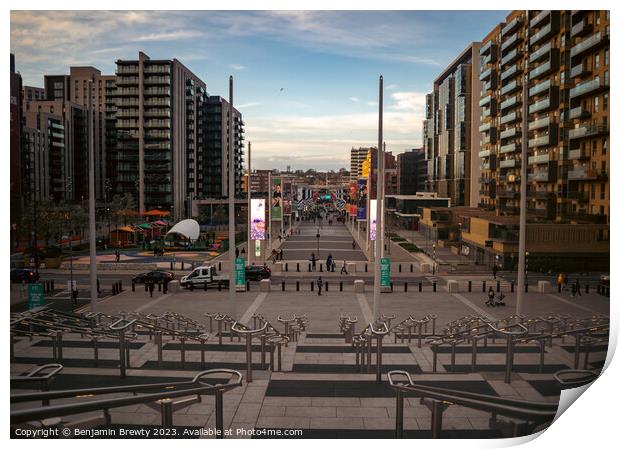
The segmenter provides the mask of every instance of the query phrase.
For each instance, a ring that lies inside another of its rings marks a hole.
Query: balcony
[[[555,196],[554,192],[540,189],[542,190],[528,190],[527,195],[528,197],[537,199],[538,200],[554,200]]]
[[[149,76],[151,77],[146,77],[144,80],[144,84],[147,85],[160,84],[165,85],[170,84],[171,80],[172,79],[168,76]]]
[[[553,59],[551,59],[539,65],[535,68],[530,70],[529,79],[533,80],[549,73],[557,68],[557,64],[555,64]]]
[[[517,113],[515,110],[514,112],[504,115],[500,118],[500,124],[508,124],[514,122],[518,119]]]
[[[528,109],[528,113],[531,114],[545,111],[553,106],[552,105],[551,97],[547,97],[543,99],[538,101],[537,101],[530,105]]]
[[[590,117],[591,113],[584,108],[585,107],[580,106],[570,109],[569,114],[569,119],[584,119]]]
[[[547,10],[546,11],[542,11],[538,13],[535,17],[530,20],[529,25],[531,29],[539,26],[544,24],[550,17],[551,15],[551,11]]]
[[[492,153],[491,150],[483,150],[478,153],[480,158],[483,158],[490,157],[491,153]]]
[[[555,24],[552,22],[549,23],[542,28],[536,33],[530,37],[530,45],[535,45],[542,42],[544,38],[547,39],[551,37],[552,33],[555,31],[556,27],[552,26]]]
[[[501,154],[511,153],[516,151],[517,149],[517,143],[513,143],[509,144],[500,146],[500,150],[499,150]],[[519,146],[520,148],[520,143]]]
[[[507,159],[500,161],[500,165],[499,163],[500,168],[515,168],[519,166],[520,166],[520,162],[515,159]]]
[[[507,51],[514,47],[516,45],[523,40],[521,36],[517,33],[502,43],[501,48],[501,50],[502,54]]]
[[[515,137],[521,134],[521,129],[515,126],[506,129],[500,133],[500,139],[506,139]]]
[[[483,134],[481,140],[481,145],[494,144],[496,143],[497,137],[497,131],[495,127],[494,127],[490,129],[488,133]]]
[[[489,162],[482,162],[480,166],[481,170],[490,170],[491,168],[491,166]]]
[[[534,52],[530,53],[529,60],[530,64],[531,63],[535,62],[544,57],[549,57],[550,55],[551,47],[551,43],[549,42],[542,46],[537,50]]]
[[[570,75],[571,78],[583,78],[589,75],[591,72],[584,63],[580,63],[580,64],[576,66],[571,68]]]
[[[483,120],[488,117],[496,115],[497,111],[497,109],[495,99],[492,99],[490,103],[487,107],[483,107],[481,111],[481,115],[482,119]]]
[[[593,35],[583,40],[579,43],[575,45],[571,48],[570,53],[571,58],[573,58],[582,55],[588,51],[593,50],[602,44],[608,42],[608,36],[603,32],[598,32]]]
[[[501,96],[506,95],[511,93],[520,88],[521,88],[521,84],[519,83],[517,79],[515,79],[501,88],[500,93]]]
[[[153,87],[145,89],[145,92],[144,92],[146,96],[170,96],[170,89],[166,88],[162,88]]]
[[[496,72],[492,72],[491,77],[486,81],[482,84],[481,92],[484,93],[490,91],[495,90],[497,86],[497,76]]]
[[[516,106],[521,103],[521,100],[520,95],[515,95],[503,101],[500,105],[500,110],[504,111]]]
[[[538,95],[542,93],[547,93],[548,90],[551,86],[551,81],[552,80],[548,79],[547,80],[540,82],[529,88],[529,96],[530,98]]]
[[[547,164],[549,161],[549,154],[539,154],[541,155],[537,155],[528,157],[528,165],[539,164]]]
[[[547,217],[549,212],[547,208],[545,207],[536,207],[532,208],[528,208],[527,210],[527,214],[531,216],[542,217]]]
[[[490,77],[492,72],[494,71],[493,67],[490,67],[480,73],[480,75],[479,79],[482,81],[483,81]]]
[[[487,122],[489,123],[485,123],[479,126],[479,132],[483,132],[487,131],[491,128],[492,124],[491,122]]]
[[[578,149],[573,149],[568,151],[567,155],[567,159],[570,160],[585,160],[589,159],[589,157],[583,149],[577,148]]]
[[[502,72],[500,78],[502,82],[506,81],[510,79],[523,71],[519,65],[514,65]]]
[[[519,48],[515,48],[507,54],[501,59],[500,64],[502,66],[504,66],[512,62],[516,59],[522,55],[522,52],[517,49]]]
[[[532,173],[528,174],[528,182],[550,182],[553,180],[548,171],[539,171]]]
[[[531,131],[539,129],[545,127],[549,126],[551,123],[551,121],[550,117],[545,117],[531,122],[529,122],[528,126],[528,130]]]
[[[116,75],[137,75],[138,73],[138,66],[136,65],[117,65]]]
[[[601,81],[599,77],[592,79],[592,80],[580,83],[570,90],[570,98],[573,99],[578,98],[584,95],[590,94],[609,87],[605,81]]]
[[[571,36],[576,37],[584,36],[585,35],[589,34],[592,30],[592,24],[588,23],[586,19],[583,19],[572,27],[571,30]]]
[[[487,95],[486,97],[482,98],[479,102],[479,106],[482,107],[483,107],[490,103],[492,98],[492,95]]]
[[[555,128],[550,128],[551,133],[534,138],[528,140],[528,148],[535,148],[543,146],[549,146],[557,144],[557,132],[555,132]]]
[[[566,198],[571,200],[575,200],[579,202],[588,202],[589,198],[587,192],[577,191],[568,191],[566,195]]]
[[[139,82],[139,77],[133,76],[119,76],[116,81],[116,85],[118,86],[125,85],[137,85]]]
[[[599,174],[598,171],[582,167],[578,167],[573,169],[568,172],[568,180],[597,180],[603,178],[603,179],[607,177],[606,174]]]
[[[160,99],[156,98],[149,98],[151,99],[147,99],[144,103],[144,105],[149,107],[151,106],[166,107],[170,107],[171,105],[171,101],[169,100]]]
[[[496,45],[492,42],[494,41],[490,41],[488,42],[480,48],[479,53],[480,51],[480,55],[485,55],[491,53],[492,47]]]
[[[609,127],[584,125],[573,129],[569,130],[569,139],[576,140],[576,139],[592,137],[609,133]]]
[[[521,23],[520,18],[517,17],[507,24],[506,24],[502,30],[502,38],[511,34],[516,31],[518,27]]]
[[[145,75],[146,74],[169,74],[171,73],[171,69],[169,65],[147,65],[144,70]]]
[[[500,189],[497,195],[499,198],[516,199],[520,197],[519,192],[513,189]]]
[[[148,128],[170,128],[171,124],[170,120],[147,120],[145,123],[145,127]]]

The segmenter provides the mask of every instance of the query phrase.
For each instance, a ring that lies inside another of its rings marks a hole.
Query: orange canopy
[[[156,209],[152,210],[151,210],[144,213],[143,216],[158,216],[160,217],[167,216],[171,215],[169,211],[164,211]]]
[[[116,230],[116,231],[127,232],[131,233],[136,232],[132,228],[128,226],[123,226],[125,227],[121,227],[117,229]]]

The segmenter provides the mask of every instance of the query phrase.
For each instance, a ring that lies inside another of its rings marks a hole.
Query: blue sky
[[[186,11],[170,12],[126,11],[12,11],[11,16],[11,51],[16,54],[16,64],[27,85],[43,86],[43,74],[66,74],[70,65],[94,65],[106,74],[115,72],[115,59],[135,59],[140,50],[155,58],[177,58],[205,81],[210,94],[228,97],[228,75],[235,77],[235,105],[243,113],[246,124],[246,141],[252,141],[253,168],[301,168],[336,169],[349,166],[349,151],[352,146],[376,145],[378,75],[383,74],[385,82],[385,138],[388,149],[396,153],[420,145],[425,93],[431,89],[432,82],[442,69],[472,41],[480,39],[507,15],[507,11],[418,11]]]

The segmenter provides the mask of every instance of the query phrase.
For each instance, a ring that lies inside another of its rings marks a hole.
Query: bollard
[[[468,292],[472,292],[472,281],[470,281],[472,280],[468,281]]]
[[[528,292],[529,288],[527,281],[525,284],[525,292]]]
[[[399,266],[399,272],[402,272],[402,267],[400,263]]]
[[[250,281],[247,281],[246,284],[246,291],[248,291],[249,293],[250,289]],[[206,286],[206,283],[205,284]]]
[[[218,291],[222,291],[222,286],[221,281],[218,281]]]
[[[51,286],[52,292],[55,288],[54,287],[54,280],[51,280]]]
[[[436,281],[433,281],[433,292],[436,292]]]
[[[308,265],[308,272],[311,272],[312,271],[312,267],[310,263]]]
[[[588,294],[589,292],[589,284],[586,284],[585,287],[585,293]]]
[[[222,270],[221,261],[218,263],[218,271],[221,271]]]
[[[499,292],[500,292],[500,288],[501,284],[500,281],[497,281],[496,284],[496,291]]]
[[[486,292],[486,281],[483,281],[482,284],[482,292]]]
[[[404,292],[407,292],[408,290],[408,284],[406,281],[404,284]]]
[[[162,289],[162,285],[161,282],[158,282],[158,290],[160,293]]]
[[[561,293],[562,291],[562,285],[560,284],[558,284],[558,293]]]
[[[285,271],[288,272],[288,263],[285,263]]]
[[[419,282],[419,292],[422,292],[422,282]]]
[[[325,291],[328,292],[328,288],[329,284],[327,280],[325,283]]]
[[[148,292],[148,286],[146,282],[144,284],[144,288],[145,292]],[[115,285],[116,284],[113,284],[113,288]]]
[[[393,282],[390,282],[390,289],[392,293],[394,289],[394,287]]]
[[[300,272],[300,265],[301,264],[297,263],[297,270],[295,271]]]
[[[300,289],[300,282],[298,281],[296,281],[296,291],[299,291]]]
[[[413,264],[410,264],[410,272],[413,273]]]
[[[173,262],[170,262],[170,270],[173,271],[174,269],[174,267]]]
[[[323,272],[323,265],[324,264],[320,263],[320,272]]]
[[[601,294],[601,289],[600,285],[597,285],[597,294]]]
[[[205,291],[207,291],[207,285],[208,285],[206,281],[203,285],[204,292]]]
[[[282,291],[285,291],[285,281],[282,281],[281,286],[282,284]]]
[[[100,281],[101,280],[97,279],[97,293],[100,293]]]
[[[365,267],[365,272],[368,272],[368,265],[366,262]]]
[[[311,290],[313,293],[314,289],[314,281],[311,281],[310,288],[311,286]]]
[[[511,293],[514,293],[514,281],[511,281]]]
[[[132,281],[132,291],[135,292],[135,282]]]
[[[343,289],[343,283],[344,282],[340,281],[339,286],[339,291],[341,291],[342,293]]]
[[[182,261],[181,269],[184,270],[184,261]]]

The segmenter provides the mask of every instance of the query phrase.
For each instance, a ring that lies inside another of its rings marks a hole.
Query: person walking
[[[559,287],[560,292],[562,291],[563,287],[563,282],[564,278],[562,273],[560,272],[557,277],[557,284]]]
[[[498,268],[497,264],[494,264],[493,266],[492,273],[493,271],[493,276],[494,280],[496,280],[497,272],[498,272]]]
[[[78,290],[76,287],[72,287],[72,293],[71,291],[73,305],[76,306],[77,306]]]
[[[283,261],[283,250],[280,250],[279,253],[279,260],[282,261]]]
[[[343,260],[343,265],[341,269],[340,274],[344,274],[343,273],[348,275],[348,272],[346,268],[346,260]]]
[[[329,253],[328,258],[328,264],[327,271],[329,272],[333,272],[334,270],[334,262],[333,257],[331,253]]]
[[[154,282],[152,281],[151,280],[148,284],[148,289],[151,299],[153,296],[154,286]]]
[[[239,249],[237,246],[235,249],[235,257],[238,258],[239,256]]]
[[[322,287],[323,283],[321,276],[320,275],[316,282],[318,290],[318,295],[321,296]]]
[[[577,295],[582,296],[579,279],[576,279],[575,286],[575,294],[579,294]]]
[[[352,249],[355,250],[356,248],[356,243],[354,239],[352,242]]]
[[[491,288],[490,286],[488,293],[488,298],[485,304],[488,306],[494,307],[495,305],[494,301],[495,297],[495,293],[492,286]]]
[[[117,249],[115,252],[115,257],[116,257],[115,261],[117,264],[120,260],[120,251]]]

